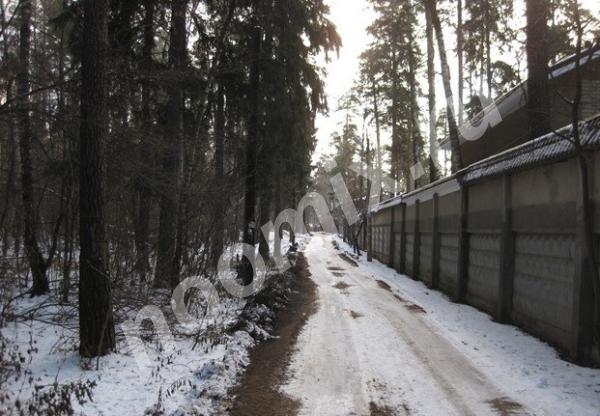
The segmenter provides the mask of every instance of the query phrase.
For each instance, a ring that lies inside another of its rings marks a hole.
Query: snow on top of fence
[[[468,184],[479,180],[528,168],[534,166],[553,162],[575,156],[576,149],[573,139],[573,127],[569,125],[559,130],[505,151],[478,162],[464,169],[458,173],[461,183]],[[580,124],[580,136],[581,144],[587,149],[595,149],[600,147],[600,114]]]
[[[458,191],[460,188],[460,184],[456,177],[450,176],[439,180],[414,191],[396,197],[383,202],[371,209],[371,213],[376,213],[384,209],[390,208],[405,203],[412,203],[416,200],[425,201],[432,199],[434,194],[442,196]]]

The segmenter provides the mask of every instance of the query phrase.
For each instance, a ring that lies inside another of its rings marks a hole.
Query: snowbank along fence
[[[466,303],[490,314],[499,322],[512,323],[566,351],[575,360],[600,362],[597,351],[592,348],[592,325],[593,303],[591,278],[582,257],[583,240],[577,231],[582,219],[579,197],[579,171],[574,146],[564,137],[572,134],[570,127],[555,134],[551,134],[472,165],[454,176],[381,204],[371,212],[372,253],[375,258],[402,273],[424,282],[432,288],[441,290],[456,301]],[[600,116],[585,122],[581,129],[582,141],[590,155],[591,195],[594,201],[594,233],[598,252],[600,236]],[[363,235],[360,241],[365,249],[367,245]]]

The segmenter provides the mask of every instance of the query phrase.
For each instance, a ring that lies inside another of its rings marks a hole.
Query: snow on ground
[[[175,350],[167,354],[154,339],[144,343],[151,367],[141,369],[123,336],[121,324],[115,325],[118,337],[117,353],[92,361],[80,359],[77,353],[77,315],[74,306],[64,307],[57,304],[53,295],[43,298],[30,299],[24,296],[15,302],[13,314],[34,317],[10,322],[0,330],[3,338],[11,341],[25,356],[24,375],[8,386],[14,403],[17,399],[23,403],[31,397],[34,390],[42,385],[46,389],[56,382],[60,385],[87,380],[95,382],[91,399],[80,405],[73,400],[76,414],[95,415],[142,415],[146,412],[154,414],[215,414],[229,389],[234,386],[248,363],[249,350],[266,336],[273,312],[263,305],[249,305],[245,299],[223,298],[219,303],[213,319],[193,328],[171,324],[175,342]],[[195,341],[194,333],[203,328],[202,341],[193,349]],[[306,244],[307,236],[298,236],[301,249]],[[230,331],[238,322],[244,322],[240,330]],[[8,413],[8,409],[0,404],[0,414]],[[126,317],[133,320],[137,311],[133,310]],[[290,244],[286,239],[281,248],[286,251]],[[117,314],[119,323],[126,318]],[[210,334],[207,328],[213,328],[214,334]]]
[[[235,383],[238,373],[247,363],[248,349],[256,343],[246,331],[238,331],[230,335],[223,335],[218,341],[202,343],[192,352],[193,337],[176,337],[176,350],[171,354],[163,354],[154,342],[146,342],[146,349],[152,367],[141,370],[123,338],[119,336],[118,352],[98,360],[82,361],[74,348],[77,344],[76,324],[72,321],[62,322],[68,328],[52,323],[42,322],[44,316],[57,316],[59,306],[52,306],[52,298],[31,300],[25,299],[17,304],[19,312],[27,312],[47,303],[45,314],[35,313],[36,320],[9,323],[2,331],[3,336],[13,341],[22,352],[35,349],[27,358],[26,367],[35,381],[29,384],[27,375],[10,387],[16,397],[23,402],[27,400],[36,386],[48,386],[56,381],[60,384],[89,380],[95,382],[96,386],[92,391],[92,400],[82,405],[75,405],[76,414],[111,415],[115,414],[140,415],[160,402],[165,414],[171,414],[180,407],[189,408],[192,398],[196,398],[195,407],[209,409],[212,404],[210,400],[202,400],[206,396],[199,393],[207,389],[211,395],[225,394],[227,388]],[[228,305],[223,304],[219,311],[220,316],[226,320],[236,320],[245,306],[245,300],[231,300]]]
[[[289,374],[289,381],[282,390],[303,402],[302,415],[329,415],[368,414],[375,409],[386,409],[392,414],[449,415],[524,414],[547,415],[600,415],[600,370],[579,367],[561,360],[553,348],[512,326],[494,323],[489,316],[469,306],[452,303],[447,297],[375,261],[369,264],[362,255],[356,268],[339,257],[340,251],[334,250],[331,236],[317,235],[309,244],[306,254],[312,277],[319,286],[319,311],[308,322],[300,336]],[[337,240],[342,250],[351,250],[348,246]]]
[[[471,307],[450,302],[446,296],[390,269],[376,261],[368,264],[362,255],[356,268],[338,256],[350,248],[338,240],[341,251],[333,249],[331,236],[317,234],[305,250],[313,280],[319,285],[319,311],[310,318],[300,336],[289,373],[289,380],[281,390],[302,401],[302,414],[319,416],[381,413],[388,414],[435,415],[533,414],[538,415],[600,415],[600,370],[583,368],[561,360],[553,348],[514,327],[493,322],[489,316]],[[34,387],[88,380],[94,381],[93,400],[75,406],[76,414],[110,415],[115,414],[140,415],[149,409],[162,407],[165,414],[215,414],[222,399],[237,381],[248,362],[248,351],[260,337],[262,328],[251,325],[231,333],[215,333],[192,351],[194,338],[176,336],[176,348],[173,354],[160,353],[157,344],[151,341],[146,344],[153,367],[142,372],[120,336],[117,353],[96,361],[82,361],[73,347],[77,344],[76,311],[71,307],[61,307],[50,298],[32,300],[22,297],[16,304],[15,313],[36,310],[34,320],[22,319],[0,329],[4,338],[14,341],[25,354],[27,374],[8,386],[14,398],[28,399]],[[244,314],[268,321],[270,312],[259,305],[249,311],[244,300],[230,299],[220,303],[216,325],[226,326]],[[50,321],[61,314],[64,320]]]

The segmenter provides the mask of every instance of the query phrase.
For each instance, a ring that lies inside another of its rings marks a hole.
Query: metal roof
[[[460,130],[468,130],[471,125],[479,125],[484,118],[490,116],[496,109],[504,120],[513,113],[521,109],[526,105],[527,99],[527,82],[524,81],[489,104],[473,117],[465,122],[460,126]],[[550,81],[555,80],[575,70],[576,66],[576,55],[571,55],[561,60],[550,67],[548,77]],[[589,63],[600,60],[600,46],[596,46],[591,49],[586,49],[582,50],[579,60],[581,66],[583,67]],[[449,145],[449,137],[440,138],[440,144],[444,146]],[[461,143],[465,141],[462,137],[460,137]]]
[[[551,163],[574,157],[576,153],[576,148],[573,142],[573,126],[569,125],[559,130],[505,151],[473,164],[454,175],[443,179],[419,189],[383,202],[374,207],[371,211],[372,213],[415,200],[429,200],[434,193],[441,195],[452,192],[460,188],[460,184],[471,184],[481,180],[515,172],[533,167]],[[600,114],[580,123],[579,129],[581,145],[587,150],[600,150]]]
[[[559,130],[505,151],[471,165],[458,173],[461,182],[467,184],[483,179],[524,169],[538,165],[545,164],[572,157],[576,154],[576,148],[573,142],[573,127],[569,125]],[[587,149],[600,149],[600,114],[590,119],[581,123],[579,128],[581,144]]]

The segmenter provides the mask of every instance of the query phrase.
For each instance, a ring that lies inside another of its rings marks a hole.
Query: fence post
[[[367,243],[367,258],[369,262],[372,261],[373,253],[373,227],[372,229],[373,215],[370,213],[368,213],[368,219],[366,227],[367,235],[367,239],[366,237]]]
[[[468,280],[468,264],[469,260],[468,256],[469,250],[468,219],[468,187],[461,184],[460,193],[459,235],[458,248],[457,281],[456,302],[464,302],[466,297]]]
[[[420,272],[420,235],[420,201],[418,198],[415,202],[415,220],[414,225],[413,248],[413,276],[410,276],[414,279],[418,281]]]
[[[395,207],[391,207],[391,215],[389,235],[389,251],[388,266],[392,268],[394,268],[394,262],[395,240],[394,236],[395,218],[395,211],[396,211]]]
[[[511,177],[505,174],[502,179],[502,211],[501,215],[502,219],[500,242],[500,259],[498,293],[496,316],[497,320],[502,323],[508,323],[511,319],[514,278],[515,252],[515,239],[512,227],[512,200]]]
[[[584,222],[584,212],[583,197],[581,194],[581,172],[578,168],[578,187],[576,207],[575,255],[574,260],[575,269],[573,287],[573,294],[571,336],[570,349],[569,353],[572,359],[578,362],[584,362],[585,360],[592,359],[593,333],[593,329],[594,301],[591,270],[589,268],[587,256],[591,253],[587,253],[585,241]],[[590,174],[594,170],[590,169],[589,177],[594,177]]]
[[[365,251],[368,251],[368,244],[367,240],[368,234],[369,234],[367,229],[369,225],[368,217],[371,213],[367,212],[364,219],[364,227],[362,233],[362,245]]]
[[[400,204],[401,210],[401,221],[400,244],[400,250],[399,269],[399,273],[404,274],[406,273],[406,205],[404,202]]]
[[[432,261],[431,268],[432,274],[431,287],[434,289],[438,288],[439,284],[440,264],[440,254],[441,246],[439,230],[439,198],[436,192],[433,196],[433,209],[432,244]]]

